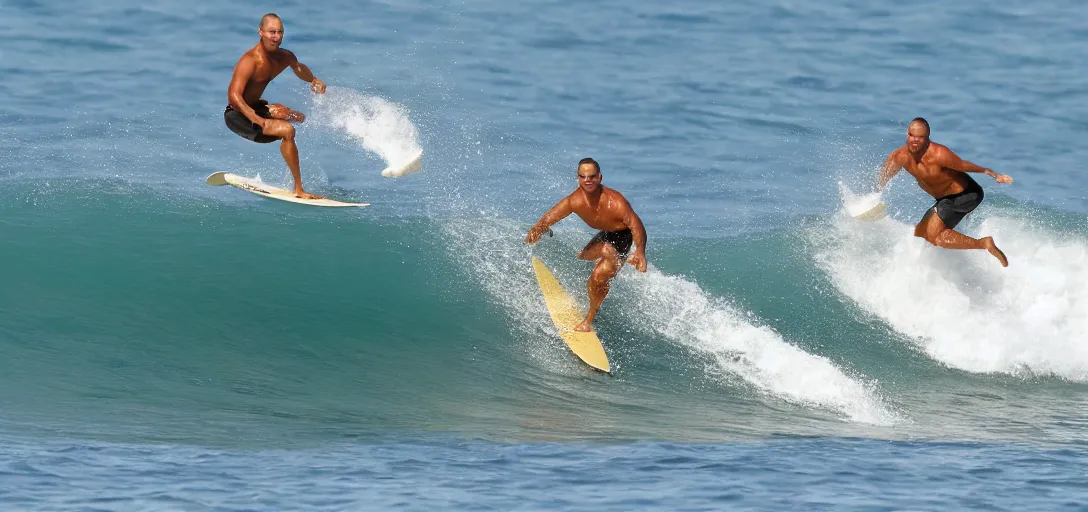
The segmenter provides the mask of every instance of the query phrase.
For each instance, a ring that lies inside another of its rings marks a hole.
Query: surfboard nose
[[[387,177],[399,177],[420,170],[422,163],[422,151],[420,151],[411,158],[404,162],[397,165],[388,167],[381,172],[381,175]]]

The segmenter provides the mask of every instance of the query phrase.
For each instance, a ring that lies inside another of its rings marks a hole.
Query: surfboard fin
[[[217,186],[221,186],[229,184],[225,178],[226,172],[221,171],[212,174],[206,178],[206,182],[208,185]]]

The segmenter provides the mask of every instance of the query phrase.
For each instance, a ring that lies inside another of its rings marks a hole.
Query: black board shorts
[[[599,242],[606,242],[612,245],[617,251],[621,259],[625,259],[630,249],[633,242],[633,236],[630,229],[615,231],[601,231],[590,240],[586,247],[587,248]]]
[[[968,176],[968,185],[963,191],[937,199],[932,208],[948,229],[953,229],[965,216],[976,208],[984,200],[984,193],[980,185]]]
[[[280,138],[264,135],[260,126],[251,122],[247,117],[228,104],[224,112],[224,119],[227,126],[231,131],[246,139],[260,143],[269,143],[278,140]],[[268,109],[268,102],[264,100],[260,100],[257,104],[250,105],[258,116],[270,119],[271,115]]]

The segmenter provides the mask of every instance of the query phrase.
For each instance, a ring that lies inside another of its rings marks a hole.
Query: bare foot
[[[574,327],[573,330],[577,332],[591,332],[592,330],[590,323],[585,320]]]
[[[981,240],[985,249],[991,254],[999,260],[1003,267],[1008,267],[1008,261],[1004,253],[999,249],[993,241],[992,237],[986,237]]]
[[[295,197],[312,200],[319,199],[323,199],[323,197],[316,195],[300,190],[296,190]]]

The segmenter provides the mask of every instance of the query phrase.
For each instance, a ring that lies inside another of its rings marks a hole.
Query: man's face
[[[270,18],[260,27],[259,32],[261,42],[265,49],[270,51],[278,49],[282,41],[283,35],[283,27],[281,19]]]
[[[908,127],[907,136],[907,143],[908,149],[911,153],[916,155],[925,149],[929,142],[929,131],[924,124],[915,122]]]
[[[578,171],[578,179],[580,187],[586,192],[594,192],[600,185],[601,179],[601,175],[595,165],[588,163],[579,166]]]

